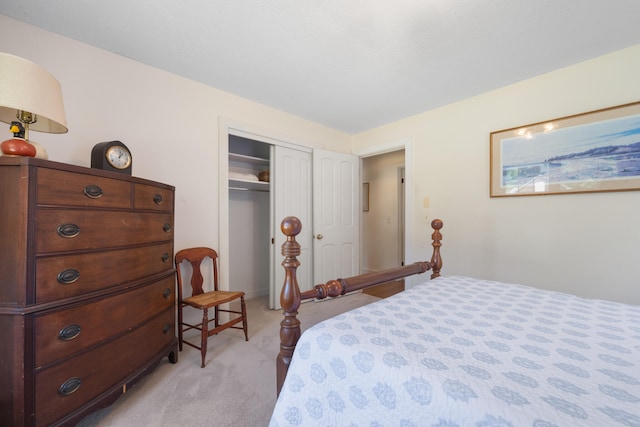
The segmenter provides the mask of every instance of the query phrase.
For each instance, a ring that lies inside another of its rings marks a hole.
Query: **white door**
[[[360,203],[360,185],[359,158],[353,155],[313,149],[313,253],[314,263],[313,274],[314,284],[325,283],[329,280],[354,276],[359,274],[359,225],[361,204]]]
[[[312,279],[313,264],[312,259],[312,169],[311,153],[276,145],[272,146],[270,171],[272,186],[272,217],[271,222],[272,228],[271,263],[270,308],[275,309],[280,309],[280,294],[284,282],[285,272],[282,266],[283,257],[281,253],[281,248],[286,238],[280,228],[281,221],[288,216],[296,216],[302,221],[302,231],[296,238],[297,242],[301,245],[300,266],[297,270],[298,283],[302,291],[309,289],[313,286]]]

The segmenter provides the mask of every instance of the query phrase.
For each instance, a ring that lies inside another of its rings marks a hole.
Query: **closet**
[[[294,215],[300,218],[306,226],[297,241],[302,245],[302,265],[299,271],[299,277],[303,277],[304,283],[312,284],[312,267],[311,250],[312,242],[311,221],[312,181],[311,169],[312,155],[310,149],[268,143],[230,134],[228,151],[229,243],[229,289],[245,291],[247,299],[269,295],[270,308],[279,308],[279,296],[284,277],[280,248],[285,239],[280,230],[280,221],[286,216]]]
[[[268,175],[270,171],[270,145],[235,136],[229,136],[229,226],[230,242],[229,253],[230,265],[229,278],[232,289],[244,291],[248,299],[269,294],[269,257],[271,232],[270,227],[270,184]],[[248,264],[254,268],[247,268]]]

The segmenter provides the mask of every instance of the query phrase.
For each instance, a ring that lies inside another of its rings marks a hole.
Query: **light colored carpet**
[[[131,388],[112,405],[87,416],[77,425],[81,427],[102,426],[134,427],[145,426],[171,427],[224,426],[257,427],[267,426],[276,400],[275,360],[279,349],[279,325],[283,317],[280,310],[268,310],[267,297],[247,300],[249,342],[244,341],[242,330],[227,330],[216,336],[210,337],[205,368],[200,368],[200,351],[185,345],[179,355],[179,363],[172,364],[165,358],[155,370]],[[337,299],[305,303],[299,308],[302,331],[318,322],[335,315],[379,299],[361,292]]]

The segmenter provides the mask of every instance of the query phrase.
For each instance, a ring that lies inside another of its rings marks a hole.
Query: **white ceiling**
[[[348,133],[356,133],[572,64],[640,43],[640,0],[206,0],[0,0],[0,13],[59,34],[93,45]]]

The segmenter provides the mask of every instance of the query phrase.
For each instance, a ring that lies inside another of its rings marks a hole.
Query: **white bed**
[[[444,275],[401,293],[320,323],[305,331],[299,339],[270,422],[271,427],[298,426],[615,426],[640,426],[640,307],[584,298],[517,285]]]

